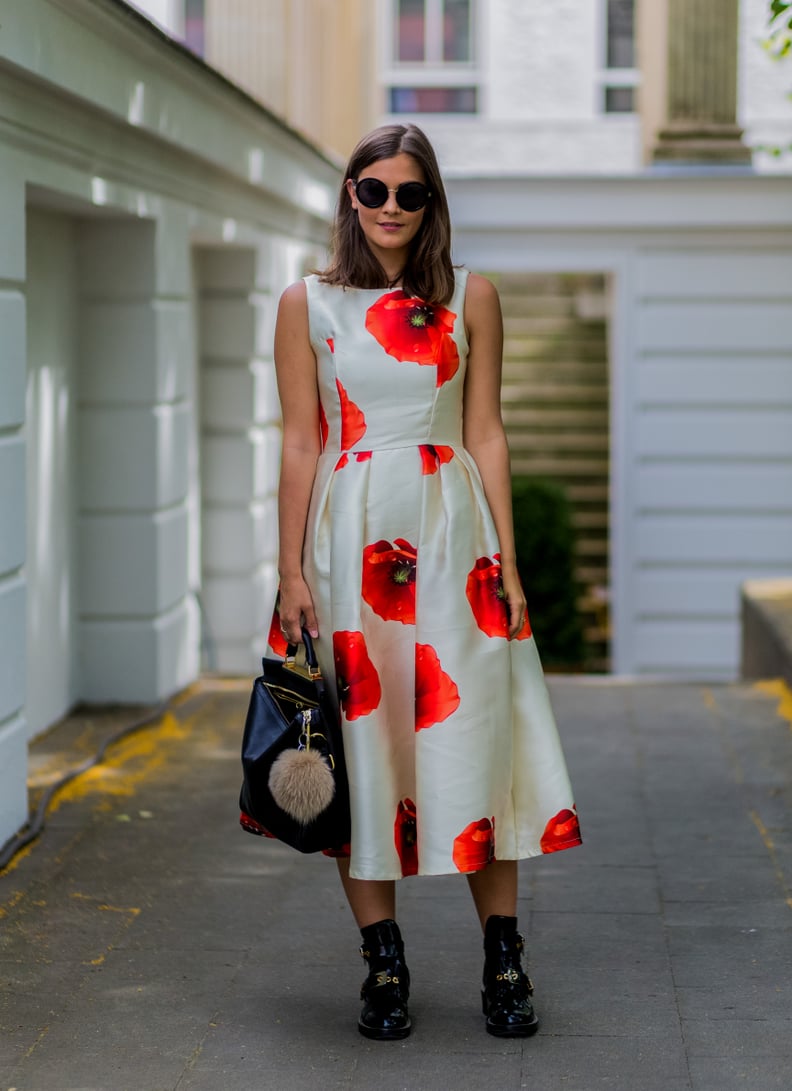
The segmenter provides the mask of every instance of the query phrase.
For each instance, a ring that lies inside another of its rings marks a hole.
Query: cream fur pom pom
[[[332,800],[335,790],[335,780],[326,759],[316,750],[285,750],[280,754],[271,767],[268,784],[275,803],[290,816],[303,824],[308,824],[325,810]]]

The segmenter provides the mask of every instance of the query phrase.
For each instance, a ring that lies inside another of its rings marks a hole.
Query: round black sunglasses
[[[415,212],[425,207],[432,194],[424,184],[416,181],[402,183],[394,189],[389,189],[383,181],[371,177],[367,177],[353,182],[356,195],[361,204],[368,208],[378,208],[385,204],[391,191],[395,194],[398,206],[405,212]]]

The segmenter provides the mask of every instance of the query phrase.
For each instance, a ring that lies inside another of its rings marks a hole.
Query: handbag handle
[[[303,627],[301,630],[302,640],[305,650],[305,657],[306,665],[308,669],[309,676],[313,681],[321,677],[321,673],[315,651],[312,638],[309,632]],[[294,670],[298,644],[289,642],[287,646],[285,658],[285,665],[290,669]]]

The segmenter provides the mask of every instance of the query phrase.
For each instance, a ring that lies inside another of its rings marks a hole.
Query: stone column
[[[724,164],[750,164],[751,150],[742,143],[742,130],[736,122],[738,0],[668,0],[667,49],[667,118],[659,131],[653,153],[654,162],[678,162]]]

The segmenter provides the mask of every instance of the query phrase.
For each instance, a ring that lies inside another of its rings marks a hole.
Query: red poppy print
[[[326,342],[328,345],[330,349],[331,353],[334,353],[334,339],[331,337],[327,338],[326,337]]]
[[[347,843],[337,848],[329,848],[322,850],[322,854],[331,858],[347,858],[351,857],[351,843]]]
[[[268,643],[274,654],[278,656],[285,657],[287,648],[287,642],[281,631],[281,621],[279,611],[279,596],[278,596],[272,616],[268,637]]]
[[[437,446],[424,444],[419,446],[422,463],[422,474],[425,475],[433,474],[439,470],[441,464],[449,462],[453,458],[454,452],[453,447],[441,445]]]
[[[417,554],[415,548],[405,539],[395,539],[393,543],[383,539],[363,549],[362,594],[363,598],[379,616],[386,620],[400,621],[404,624],[415,624],[415,605]]]
[[[350,400],[345,389],[338,379],[335,379],[340,401],[341,421],[341,450],[347,450],[360,440],[366,431],[366,423],[364,415],[357,405]]]
[[[399,856],[403,876],[418,874],[417,823],[416,805],[411,799],[406,798],[398,803],[396,818],[394,826],[395,845]]]
[[[334,468],[334,471],[337,471],[349,464],[349,453],[344,452],[339,459]],[[369,461],[372,457],[372,451],[363,451],[361,452],[354,452],[354,455],[357,462]]]
[[[368,655],[363,633],[355,631],[336,631],[333,635],[333,645],[336,679],[339,702],[347,720],[351,721],[367,715],[379,705],[381,697],[381,688],[378,674]]]
[[[457,686],[451,677],[443,671],[435,649],[429,644],[416,644],[415,687],[415,731],[422,730],[447,719],[460,706],[460,698]]]
[[[322,450],[326,449],[329,432],[329,427],[326,415],[323,407],[320,401],[319,408],[320,428],[321,444]]]
[[[478,626],[489,637],[508,637],[509,629],[509,611],[503,588],[500,554],[495,553],[492,559],[485,557],[478,558],[466,581],[466,594]],[[526,612],[524,624],[515,639],[522,640],[531,637],[530,623]]]
[[[582,841],[577,814],[573,804],[573,809],[564,809],[549,820],[540,841],[541,852],[547,854],[580,845]]]
[[[432,306],[414,297],[408,297],[401,289],[383,295],[368,310],[366,316],[366,328],[390,356],[400,361],[437,366],[437,387],[455,376],[459,366],[458,350],[452,336],[456,314],[441,306]]]
[[[452,857],[454,864],[460,872],[466,873],[480,871],[495,859],[495,818],[484,818],[470,823],[454,840]]]

